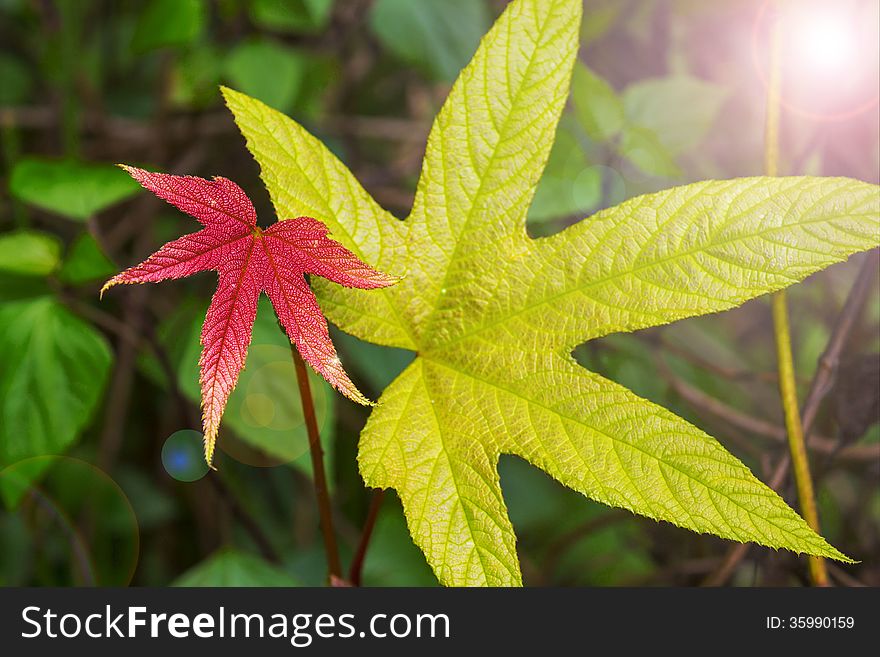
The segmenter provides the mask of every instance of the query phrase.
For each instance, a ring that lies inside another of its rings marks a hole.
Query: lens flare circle
[[[232,394],[226,410],[226,423],[234,430],[223,435],[217,447],[227,456],[244,464],[256,467],[275,467],[302,459],[309,451],[308,434],[304,422],[295,371],[288,347],[265,343],[251,345],[247,368],[243,371],[236,390]],[[332,432],[332,413],[333,397],[328,384],[311,370],[309,377],[320,434],[325,438]]]
[[[24,578],[18,585],[89,586],[126,586],[132,581],[139,557],[140,535],[137,516],[128,497],[116,481],[101,469],[87,462],[67,456],[39,456],[25,459],[0,469],[0,498],[8,511],[30,519],[22,525],[33,528],[28,537],[31,551],[29,572],[16,574]],[[41,580],[48,573],[52,577],[50,581]]]
[[[783,58],[790,63],[790,69],[783,72],[783,93],[780,104],[787,110],[802,117],[823,122],[837,122],[850,119],[880,105],[880,89],[871,95],[861,96],[867,100],[856,100],[854,106],[838,111],[816,111],[786,97],[786,82],[813,83],[812,97],[819,101],[837,97],[843,89],[853,90],[863,75],[872,89],[878,89],[873,78],[866,75],[866,66],[872,66],[876,57],[864,54],[868,41],[878,41],[872,34],[870,39],[862,32],[876,21],[857,20],[854,16],[846,16],[847,2],[827,3],[804,2],[787,5],[785,13],[774,17],[771,13],[772,0],[765,0],[758,10],[753,24],[751,49],[754,67],[764,87],[768,87],[767,57],[761,43],[772,20],[782,20]]]
[[[810,13],[803,16],[795,16],[790,29],[792,46],[798,58],[811,68],[829,72],[846,74],[849,67],[856,65],[856,48],[854,47],[853,36],[846,22],[832,11],[826,11],[819,13]]]
[[[209,469],[204,457],[203,446],[203,434],[193,430],[180,430],[168,437],[162,447],[161,456],[163,466],[168,474],[173,478],[182,482],[194,482],[202,478],[208,473]]]

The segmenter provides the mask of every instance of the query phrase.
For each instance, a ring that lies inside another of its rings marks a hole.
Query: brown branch
[[[818,366],[805,400],[802,413],[805,436],[807,441],[821,402],[831,389],[843,349],[863,309],[880,265],[880,250],[875,250],[863,256],[862,266],[842,309],[825,349],[818,362]]]

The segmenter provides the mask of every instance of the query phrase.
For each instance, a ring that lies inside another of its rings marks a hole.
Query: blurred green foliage
[[[18,161],[12,171],[9,183],[9,190],[18,200],[55,213],[70,219],[83,221],[112,205],[133,195],[139,188],[138,184],[122,171],[112,166],[99,164],[87,164],[71,161],[49,161],[30,158]]]
[[[189,44],[199,38],[204,28],[207,7],[205,0],[150,0],[138,19],[131,43],[132,51],[138,55],[156,48],[182,46]]]
[[[199,427],[197,368],[199,320],[214,283],[208,275],[156,289],[126,290],[98,303],[103,279],[196,225],[148,198],[114,164],[121,161],[179,173],[234,178],[253,197],[263,225],[275,219],[254,164],[221,101],[217,85],[228,84],[291,114],[331,146],[376,198],[400,217],[409,211],[430,124],[460,68],[467,62],[505,0],[0,0],[0,486],[6,506],[0,513],[0,583],[7,585],[136,584],[222,585],[322,585],[325,571],[293,370],[271,309],[261,306],[250,359],[224,418],[218,472],[191,483],[176,481],[161,464],[162,445],[175,432]],[[586,3],[581,56],[569,104],[530,215],[530,232],[545,236],[636,194],[705,178],[747,175],[760,172],[764,90],[750,48],[756,2],[598,0]],[[769,311],[760,299],[732,313],[592,342],[575,350],[577,360],[707,429],[766,480],[766,470],[784,452],[783,442],[749,432],[681,395],[682,382],[748,417],[780,425]],[[716,567],[728,544],[606,509],[565,489],[519,460],[504,457],[500,470],[527,585],[697,584]],[[877,462],[818,452],[814,458],[825,535],[863,562],[847,571],[864,583],[880,585],[880,503]],[[782,140],[783,172],[849,176],[877,183],[880,173],[877,106],[841,121],[815,121],[793,112],[785,113]],[[321,411],[343,559],[351,559],[370,502],[354,463],[358,436],[367,414],[313,380]],[[842,431],[858,400],[878,396],[870,368],[880,349],[880,297],[874,292],[845,350],[845,376],[857,383],[843,395],[831,391],[816,424],[821,437],[862,448],[880,440],[876,422],[857,437]],[[860,264],[837,266],[791,291],[798,382],[803,396]],[[382,507],[362,576],[366,585],[428,585],[436,581],[409,536],[398,500],[388,494]],[[412,358],[410,353],[376,347],[334,332],[343,362],[365,392],[374,398]],[[755,554],[740,565],[734,583],[793,584],[803,572],[790,555]],[[856,106],[859,98],[815,88],[817,102]],[[877,92],[876,63],[868,56],[861,89]],[[251,523],[275,549],[274,563],[261,554]]]
[[[223,548],[186,572],[173,582],[173,586],[186,587],[292,587],[297,586],[296,580],[285,572],[273,566],[260,557],[227,548]]]
[[[438,80],[453,82],[458,73],[471,58],[481,38],[491,24],[488,8],[483,0],[445,0],[441,3],[434,0],[377,0],[370,13],[370,26],[383,45],[402,60],[413,65]]]

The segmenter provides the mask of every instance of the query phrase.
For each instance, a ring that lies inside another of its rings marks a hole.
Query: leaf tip
[[[363,406],[371,407],[376,406],[376,402],[372,401],[362,394],[358,388],[354,386],[354,384],[349,381],[347,386],[335,386],[345,397]]]
[[[854,559],[841,552],[828,543],[827,553],[821,556],[828,558],[833,559],[842,563],[849,564],[857,564],[861,562]]]
[[[121,163],[116,163],[116,166],[123,170],[127,173],[133,178],[139,181],[140,180],[137,174],[142,172],[142,170],[127,164]]]
[[[102,287],[99,292],[99,300],[102,300],[105,292],[109,289],[117,284],[117,277],[113,277],[105,283]]]
[[[227,105],[238,97],[242,95],[241,93],[231,88],[224,85],[219,85],[219,89]]]

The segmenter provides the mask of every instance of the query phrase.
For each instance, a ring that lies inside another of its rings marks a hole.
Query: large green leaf
[[[74,316],[51,297],[0,304],[0,399],[0,467],[34,456],[60,454],[72,443],[88,422],[101,398],[111,363],[111,352],[106,340],[88,324]]]
[[[320,288],[322,308],[339,327],[369,341],[415,350],[418,356],[383,393],[360,439],[359,466],[368,486],[396,488],[412,535],[443,584],[511,585],[521,583],[514,536],[500,488],[497,466],[500,453],[516,454],[572,488],[596,500],[700,532],[846,560],[718,442],[676,415],[577,365],[569,353],[578,343],[617,331],[628,331],[734,307],[743,301],[782,288],[852,254],[878,245],[880,197],[876,186],[845,179],[759,178],[699,183],[633,199],[548,238],[530,239],[524,221],[565,101],[577,47],[581,0],[514,0],[487,36],[455,85],[431,132],[412,215],[400,223],[378,208],[339,161],[294,121],[235,91],[223,91],[258,163],[280,218],[315,212],[342,242],[385,271],[404,276],[402,283],[379,294],[360,295]]]
[[[257,556],[228,548],[220,550],[186,572],[173,582],[171,586],[186,587],[295,587],[298,583],[290,575]]]
[[[25,159],[18,162],[13,169],[9,183],[11,193],[20,200],[71,219],[84,221],[96,213],[135,194],[140,188],[137,183],[118,168],[107,164],[90,164],[66,160],[58,161],[35,159]]]

